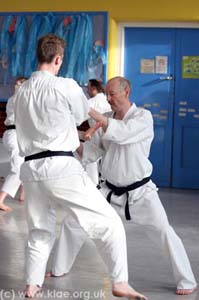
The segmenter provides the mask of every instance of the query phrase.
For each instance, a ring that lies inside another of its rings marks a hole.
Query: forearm
[[[101,126],[105,132],[108,126],[108,118],[100,113],[91,108],[90,109],[89,113],[88,113],[90,117],[94,119],[96,122],[100,122]]]
[[[80,145],[76,150],[76,151],[80,158],[81,159],[83,155],[83,146],[81,142]]]

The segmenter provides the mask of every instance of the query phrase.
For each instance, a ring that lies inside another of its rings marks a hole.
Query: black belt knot
[[[38,159],[54,156],[72,156],[73,158],[73,152],[71,151],[52,151],[49,150],[41,152],[31,155],[25,157],[25,161],[33,160]]]
[[[16,129],[16,126],[14,125],[8,125],[7,127],[6,125],[6,130]]]
[[[129,195],[128,191],[134,190],[140,187],[150,181],[150,177],[147,177],[142,180],[134,183],[130,185],[123,187],[119,187],[114,185],[107,181],[106,182],[107,187],[111,190],[108,194],[106,199],[107,199],[108,202],[111,203],[111,198],[112,194],[114,194],[118,196],[120,196],[126,193],[127,197],[127,200],[125,206],[125,214],[126,220],[131,220],[131,218],[129,208],[129,200],[128,202]]]

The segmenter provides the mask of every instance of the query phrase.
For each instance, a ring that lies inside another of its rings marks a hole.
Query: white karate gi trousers
[[[129,192],[129,201],[130,205],[129,208],[131,216],[131,222],[138,225],[144,226],[145,231],[151,240],[155,242],[158,247],[160,247],[165,255],[170,261],[172,266],[175,282],[178,289],[192,289],[197,285],[185,250],[181,240],[170,225],[168,221],[167,216],[158,195],[156,186],[150,181],[138,191],[136,190]],[[57,246],[57,250],[55,254],[52,271],[56,275],[61,275],[69,272],[73,262],[81,247],[85,240],[84,233],[80,238],[80,231],[77,230],[75,223],[69,222],[65,219],[62,225],[60,239]],[[126,199],[126,195],[119,196],[112,195],[111,200],[111,204],[122,218],[125,222],[124,210]],[[104,183],[100,191],[106,196],[110,191]],[[67,261],[67,266],[60,263],[64,261]],[[72,240],[73,242],[73,246],[71,246]],[[69,251],[73,248],[73,252]]]
[[[98,183],[99,185],[99,175],[98,166],[98,162],[91,162],[93,163],[88,163],[85,168],[87,173],[97,187]]]
[[[21,183],[21,180],[19,179],[20,171],[21,164],[22,164],[24,160],[23,158],[19,156],[19,152],[16,134],[16,130],[14,129],[12,130],[7,130],[4,132],[3,139],[3,143],[5,147],[9,152],[10,156],[10,172],[6,178],[1,190],[5,192],[14,198]]]
[[[106,200],[95,186],[86,173],[83,175],[73,175],[69,177],[61,179],[51,179],[40,181],[24,182],[24,187],[27,200],[25,203],[27,210],[29,233],[27,252],[26,275],[28,285],[37,285],[41,286],[44,280],[47,261],[55,239],[55,225],[56,223],[54,210],[55,208],[55,202],[61,204],[65,210],[67,217],[71,216],[87,236],[94,240],[99,251],[107,266],[112,282],[119,282],[128,281],[126,242],[125,231],[121,219],[112,207],[108,204]],[[66,251],[75,252],[72,244],[67,244]],[[61,257],[62,263],[66,256]],[[78,249],[81,243],[78,241]]]

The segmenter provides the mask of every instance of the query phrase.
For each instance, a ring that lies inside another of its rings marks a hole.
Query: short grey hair
[[[107,84],[108,84],[112,81],[117,81],[119,85],[119,88],[122,89],[122,90],[128,88],[131,92],[131,84],[129,80],[121,76],[117,76],[115,77],[114,77],[109,80],[108,80]]]

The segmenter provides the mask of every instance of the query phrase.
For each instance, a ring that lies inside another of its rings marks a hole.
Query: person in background
[[[63,207],[67,215],[76,220],[79,225],[95,243],[107,266],[112,283],[112,294],[119,297],[125,297],[131,300],[135,299],[146,300],[147,298],[134,290],[128,283],[128,273],[125,231],[121,219],[95,186],[79,162],[72,154],[80,145],[76,127],[89,117],[90,111],[87,99],[79,85],[73,79],[56,77],[63,61],[65,41],[52,33],[39,38],[37,48],[38,68],[16,93],[14,98],[15,104],[17,138],[21,155],[26,158],[21,168],[21,176],[24,186],[26,198],[26,211],[29,231],[26,260],[26,284],[25,297],[33,297],[39,292],[44,281],[47,261],[55,240],[56,228],[56,217],[53,212],[58,202]]]
[[[96,79],[90,79],[88,83],[87,90],[88,94],[90,98],[89,99],[90,107],[91,107],[102,114],[111,111],[111,107],[107,100],[107,98],[105,94],[105,90],[103,85],[101,81]]]
[[[22,201],[24,200],[24,192],[23,187],[19,178],[21,165],[24,161],[22,157],[19,156],[19,152],[16,134],[15,121],[14,109],[13,96],[8,99],[6,107],[6,114],[7,116],[5,121],[6,129],[3,136],[3,144],[8,151],[10,155],[10,172],[6,178],[1,189],[0,194],[0,210],[6,211],[10,211],[13,209],[3,203],[8,195],[14,198],[19,188],[19,200]],[[23,82],[27,80],[25,77],[20,77],[16,79],[14,87],[15,94]]]
[[[90,79],[88,83],[87,91],[89,96],[89,101],[90,107],[103,114],[111,111],[111,107],[108,102],[106,98],[105,91],[103,85],[101,81],[96,79]],[[87,164],[86,163],[85,169],[88,174],[95,184],[96,184],[97,187],[99,183],[99,165],[100,161],[96,161],[98,162],[94,162]],[[88,122],[91,128],[94,124],[94,121],[91,119],[89,119]]]

